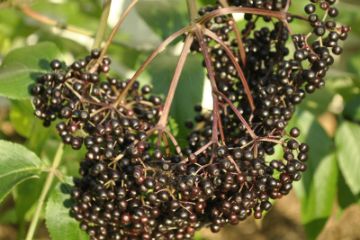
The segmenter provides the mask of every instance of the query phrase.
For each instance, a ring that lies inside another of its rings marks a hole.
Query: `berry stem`
[[[228,104],[233,111],[234,112],[245,127],[249,133],[250,135],[253,139],[257,139],[258,138],[257,136],[251,128],[249,124],[246,121],[242,115],[230,100],[224,94],[219,91],[216,93],[221,96]]]
[[[214,40],[219,44],[220,44],[225,51],[228,56],[232,62],[238,74],[243,86],[249,102],[250,106],[253,112],[255,110],[255,106],[254,101],[252,96],[251,91],[247,82],[247,80],[241,67],[240,66],[233,53],[227,45],[215,34],[211,31],[207,29],[204,29],[204,31],[205,35],[206,35]]]
[[[94,43],[92,48],[94,49],[96,48],[100,48],[102,42],[104,38],[107,26],[108,19],[110,11],[111,3],[113,1],[109,0],[104,0],[103,6],[103,10],[101,16],[99,25],[95,38]]]
[[[175,148],[176,152],[181,156],[183,155],[181,151],[181,148],[177,141],[175,137],[169,130],[165,129],[164,130],[164,131],[172,143]]]
[[[162,114],[157,125],[161,128],[164,128],[167,124],[169,114],[177,86],[180,79],[180,77],[190,50],[193,41],[193,37],[190,33],[186,38],[184,43],[183,48],[181,53],[174,73],[169,89],[165,102]]]
[[[135,6],[138,1],[139,0],[132,0],[132,1],[126,9],[122,14],[119,19],[115,26],[113,28],[108,38],[105,43],[104,47],[102,49],[100,56],[92,67],[90,71],[90,72],[94,72],[97,68],[106,54],[108,49],[114,38],[119,29],[126,18],[130,12]]]
[[[116,106],[121,103],[134,83],[147,67],[155,58],[158,54],[162,52],[167,46],[177,38],[187,32],[191,30],[193,28],[190,26],[183,28],[172,34],[161,43],[151,54],[139,68],[132,77],[129,81],[126,87],[122,92],[117,98],[114,104]]]
[[[49,173],[47,177],[43,188],[33,217],[28,231],[27,233],[26,240],[32,240],[34,236],[41,212],[43,206],[46,198],[53,182],[55,176],[58,168],[61,162],[63,153],[63,143],[61,143],[58,148],[55,155],[51,168],[49,169]]]
[[[232,28],[234,32],[235,36],[238,46],[239,53],[243,66],[246,66],[246,54],[243,41],[241,37],[241,34],[236,24],[236,22],[233,16],[234,15],[230,15],[230,25]],[[224,7],[229,7],[228,1],[226,0],[219,0],[220,4]]]
[[[197,9],[195,0],[187,0],[187,4],[188,10],[190,21],[191,23],[194,22],[197,16]]]
[[[231,155],[228,155],[227,157],[230,162],[232,163],[235,168],[237,172],[238,173],[239,173],[240,175],[241,171],[238,165]]]
[[[210,141],[198,149],[197,150],[194,154],[196,156],[200,154],[206,150],[213,144],[214,144],[214,142]],[[188,157],[184,159],[179,163],[187,163],[189,161],[189,157]]]
[[[215,93],[219,91],[218,90],[215,78],[215,74],[210,57],[208,48],[205,42],[202,26],[200,24],[196,24],[196,28],[195,31],[204,59],[209,79],[211,84],[213,101],[213,117],[212,138],[212,142],[217,143],[218,143],[218,136],[219,124],[218,126],[219,120],[221,121],[219,110],[219,104],[218,99]]]
[[[287,23],[286,16],[287,18],[287,13],[285,12],[279,11],[275,11],[262,9],[247,7],[227,7],[225,8],[220,8],[209,13],[197,20],[197,22],[201,24],[205,23],[211,19],[218,16],[226,15],[234,13],[247,13],[256,15],[260,16],[264,16],[273,17]]]
[[[288,12],[289,9],[291,4],[291,0],[287,0],[286,3],[286,5],[284,9],[284,12]]]
[[[246,54],[244,45],[243,41],[241,37],[241,34],[238,28],[237,27],[235,19],[232,16],[231,18],[230,25],[234,31],[235,37],[238,45],[239,53],[243,66],[246,66]]]
[[[300,15],[292,14],[288,14],[288,16],[290,16],[295,19],[303,20],[304,21],[309,22],[308,18],[305,17]]]

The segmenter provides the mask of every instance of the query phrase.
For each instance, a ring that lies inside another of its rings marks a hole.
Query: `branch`
[[[98,48],[100,48],[102,42],[105,35],[105,32],[107,27],[108,19],[110,11],[111,3],[113,1],[109,0],[105,0],[103,5],[103,9],[102,14],[100,19],[100,23],[96,34],[95,39],[93,46],[93,49]]]
[[[187,0],[188,13],[189,13],[190,22],[194,22],[197,16],[197,9],[195,0]]]
[[[289,9],[291,4],[291,0],[287,0],[286,5],[284,9],[285,12],[288,12]]]
[[[219,94],[228,104],[233,111],[234,112],[245,127],[250,135],[253,139],[257,139],[258,138],[257,136],[251,128],[249,124],[246,121],[242,115],[239,111],[233,104],[224,94],[219,91],[216,93]]]
[[[117,98],[114,104],[115,106],[121,103],[136,80],[142,73],[147,67],[155,58],[158,54],[162,52],[167,46],[177,38],[192,29],[193,28],[189,26],[184,28],[183,28],[174,33],[164,40],[152,53],[145,61],[135,73],[129,81],[126,87],[122,92]]]
[[[208,29],[204,29],[204,33],[211,38],[221,45],[232,62],[238,74],[243,86],[252,111],[254,111],[255,107],[254,101],[252,95],[251,96],[251,91],[248,84],[245,76],[242,69],[236,59],[236,58],[232,52],[226,44],[215,34],[209,30]]]
[[[132,0],[132,1],[125,11],[122,14],[119,19],[117,23],[113,28],[107,40],[106,41],[104,46],[99,57],[96,62],[91,68],[90,72],[94,72],[95,70],[101,62],[105,55],[111,43],[117,32],[128,15],[138,1],[139,0]]]
[[[198,149],[195,153],[192,153],[196,156],[197,156],[202,153],[207,149],[213,144],[215,144],[211,141],[210,141]],[[184,159],[179,163],[182,163],[183,164],[188,162],[189,161],[189,157],[188,157]]]
[[[50,189],[54,179],[56,173],[61,161],[63,153],[63,143],[61,143],[58,148],[56,153],[51,167],[49,173],[47,177],[38,202],[38,204],[31,222],[29,229],[27,233],[26,240],[32,240],[34,236],[36,229],[40,216],[43,205]]]
[[[221,8],[213,11],[205,15],[196,21],[201,24],[203,24],[211,19],[218,16],[226,15],[234,13],[247,13],[256,15],[263,16],[273,17],[278,19],[283,22],[286,22],[286,18],[288,14],[286,12],[278,11],[274,11],[262,9],[245,7],[229,7],[225,8]]]
[[[168,117],[170,110],[171,106],[175,93],[181,74],[187,58],[190,51],[190,48],[193,41],[193,36],[189,33],[185,40],[185,42],[176,67],[169,89],[164,106],[162,114],[157,125],[163,128],[167,125]]]
[[[239,29],[237,27],[235,19],[232,14],[230,15],[231,21],[229,22],[235,34],[235,37],[238,45],[239,53],[243,66],[246,66],[246,54],[244,46]],[[229,7],[227,0],[219,0],[219,1],[223,7]]]
[[[206,45],[202,30],[202,26],[200,24],[196,24],[195,32],[203,55],[210,82],[211,83],[213,102],[213,116],[212,137],[212,142],[217,143],[218,143],[218,127],[220,127],[218,124],[221,119],[219,111],[219,104],[218,99],[215,93],[216,92],[218,92],[217,84],[216,83],[215,74],[207,45]]]

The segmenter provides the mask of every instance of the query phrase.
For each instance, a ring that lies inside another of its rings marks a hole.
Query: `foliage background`
[[[32,69],[43,70],[43,64],[38,60],[59,57],[68,63],[87,54],[92,44],[92,35],[96,32],[101,12],[101,1],[92,0],[12,1],[2,0],[0,5],[0,96],[0,139],[22,144],[27,150],[0,140],[0,234],[0,239],[23,239],[31,219],[45,179],[60,140],[53,129],[44,129],[39,121],[34,118],[30,101],[27,91],[27,85],[33,80],[28,76]],[[276,203],[274,208],[262,222],[249,220],[236,227],[226,228],[221,234],[213,235],[206,230],[197,235],[198,239],[360,239],[360,233],[360,124],[360,2],[356,0],[340,0],[338,7],[341,13],[340,20],[353,28],[345,47],[345,53],[336,60],[336,64],[327,77],[326,87],[308,98],[299,109],[296,116],[290,125],[299,126],[303,133],[303,138],[312,148],[309,161],[309,170],[290,196]],[[113,59],[113,71],[124,78],[130,76],[156,46],[167,36],[188,23],[187,8],[184,0],[140,0],[138,5],[125,22],[109,51]],[[184,141],[184,121],[192,118],[193,110],[190,106],[203,101],[202,96],[205,75],[199,57],[191,56],[185,68],[172,110],[173,126],[179,134],[180,141]],[[42,216],[47,222],[43,221],[37,235],[37,239],[85,239],[84,235],[76,229],[76,223],[67,218],[67,212],[63,207],[65,189],[60,189],[60,185],[54,184]],[[160,55],[140,79],[142,83],[152,83],[156,93],[166,94],[179,52],[179,42],[174,44]],[[26,180],[12,189],[4,176],[11,170],[3,167],[10,158],[21,163],[22,155],[31,158],[37,170],[28,176],[21,176],[16,183]],[[61,26],[75,26],[84,30],[86,34],[76,34],[69,31],[42,24],[27,16],[16,6],[27,3],[34,11],[56,20]],[[67,176],[76,176],[79,162],[83,153],[65,148],[62,163],[59,168],[61,181],[68,181]],[[113,1],[109,23],[109,30],[129,1]],[[291,10],[300,13],[308,0],[296,0]],[[304,27],[298,23],[294,23],[294,31],[305,31]],[[211,0],[198,0],[198,5],[215,2]],[[4,199],[7,183],[11,192]],[[14,159],[13,153],[19,153]]]

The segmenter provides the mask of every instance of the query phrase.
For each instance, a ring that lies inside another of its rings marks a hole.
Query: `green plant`
[[[335,60],[332,56],[343,52],[340,41],[347,38],[349,28],[339,25],[326,17],[335,18],[346,4],[333,7],[334,1],[311,1],[315,4],[297,3],[289,9],[289,1],[275,1],[270,7],[265,0],[245,6],[243,1],[219,1],[216,6],[201,8],[198,19],[195,1],[188,0],[190,26],[174,31],[187,24],[185,5],[179,2],[177,7],[160,1],[155,11],[149,10],[149,2],[138,3],[136,17],[145,19],[148,24],[143,26],[140,39],[126,33],[131,30],[126,17],[138,1],[133,1],[121,16],[104,43],[111,1],[104,1],[103,9],[99,15],[99,3],[80,2],[56,4],[54,10],[69,17],[79,13],[76,9],[86,6],[89,12],[83,12],[69,25],[37,13],[55,4],[40,3],[30,8],[28,4],[6,1],[2,2],[4,15],[21,20],[21,13],[61,34],[68,32],[93,37],[99,16],[100,20],[90,55],[85,57],[87,51],[73,42],[40,30],[34,35],[48,41],[10,51],[3,59],[0,71],[0,94],[11,99],[10,122],[22,137],[19,141],[28,148],[5,141],[0,143],[2,172],[1,199],[12,190],[7,199],[15,199],[15,206],[7,212],[20,225],[19,238],[24,238],[26,222],[32,218],[26,238],[32,239],[46,202],[45,220],[52,239],[84,239],[88,238],[71,216],[81,223],[81,227],[94,239],[121,239],[125,236],[142,238],[189,239],[200,226],[208,226],[216,233],[226,223],[236,224],[251,214],[258,218],[273,205],[270,199],[279,198],[290,191],[294,181],[302,180],[295,187],[302,204],[302,220],[310,238],[315,238],[330,215],[337,195],[340,208],[357,201],[360,188],[357,171],[360,160],[356,143],[359,138],[359,87],[356,55],[350,59],[349,69],[353,74],[332,72],[332,76],[348,77],[341,86],[335,77],[329,78],[324,89],[324,77]],[[317,121],[317,116],[329,110],[337,115],[339,126],[332,139]],[[203,78],[206,73],[211,83],[212,111],[195,106],[196,114],[188,106],[198,104],[202,99]],[[138,69],[130,79],[114,77],[111,62],[118,69]],[[32,101],[36,115],[47,126],[56,121],[56,132],[53,128],[45,129],[33,118],[29,101],[29,92],[33,96]],[[185,38],[181,54],[177,57],[170,51],[180,43],[175,40],[184,34]],[[9,39],[28,34],[29,29],[21,31],[21,23],[19,33],[2,33]],[[344,110],[329,105],[330,100],[338,104],[339,94],[345,102]],[[69,64],[64,63],[62,53],[70,52],[76,60]],[[159,46],[150,55],[143,47],[154,42]],[[147,73],[153,86],[142,84],[141,73]],[[232,13],[244,13],[244,20],[236,22]],[[172,24],[159,24],[154,19],[162,18]],[[304,8],[308,18],[295,10]],[[71,145],[76,152],[63,146],[60,142]],[[36,191],[29,195],[29,188],[35,185]],[[123,23],[124,30],[120,34],[116,34]],[[76,177],[73,185],[67,176]],[[8,42],[4,41],[1,46],[6,50]],[[200,66],[203,57],[205,72]],[[54,188],[53,180],[61,182]],[[80,160],[80,175],[76,174]],[[321,88],[316,94],[304,97]],[[53,155],[54,159],[50,164],[48,158]],[[3,136],[12,140],[12,134]]]

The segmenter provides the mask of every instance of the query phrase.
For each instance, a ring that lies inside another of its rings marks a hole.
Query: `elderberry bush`
[[[151,94],[151,87],[147,85],[141,87],[138,81],[114,79],[109,73],[111,61],[109,57],[103,57],[100,50],[93,50],[90,55],[67,66],[58,60],[53,60],[50,64],[52,71],[39,77],[31,89],[35,114],[47,127],[55,120],[58,133],[64,143],[77,150],[84,145],[86,153],[80,165],[80,177],[75,179],[71,199],[74,203],[69,212],[91,239],[192,239],[196,230],[207,226],[215,233],[228,224],[236,224],[250,216],[259,218],[272,207],[271,200],[280,198],[289,193],[295,181],[299,181],[307,167],[309,145],[298,140],[301,130],[295,127],[286,132],[286,127],[304,98],[324,86],[326,74],[334,61],[334,55],[342,54],[341,41],[346,39],[350,29],[335,22],[338,12],[332,0],[319,1],[313,0],[306,5],[304,17],[287,13],[290,1],[282,0],[230,0],[229,4],[234,12],[248,9],[243,18],[244,28],[238,29],[231,14],[222,14],[221,10],[230,9],[219,2],[199,9],[199,22],[204,29],[187,32],[196,38],[191,47],[193,54],[201,54],[204,58],[204,66],[212,85],[214,108],[209,110],[196,106],[197,115],[195,120],[186,124],[190,130],[185,144],[180,146],[160,124],[166,105],[159,96]],[[307,33],[295,33],[291,31],[292,21],[301,21],[312,30]],[[273,157],[276,147],[282,151],[282,158]],[[167,134],[174,145],[172,147],[166,139]]]

